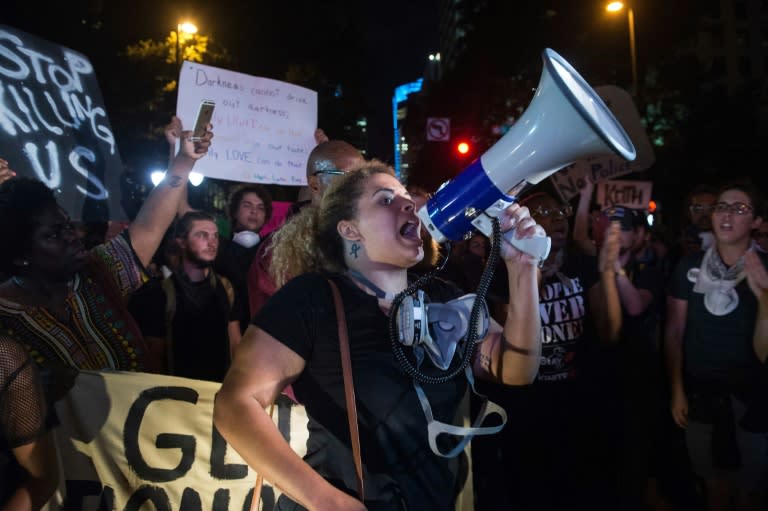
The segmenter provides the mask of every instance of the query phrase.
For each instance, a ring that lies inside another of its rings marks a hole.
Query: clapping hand
[[[746,278],[750,288],[757,298],[760,298],[764,290],[768,289],[768,272],[762,262],[755,250],[751,249],[744,254],[744,269],[746,274]]]

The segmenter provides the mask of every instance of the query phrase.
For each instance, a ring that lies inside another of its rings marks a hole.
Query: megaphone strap
[[[476,392],[474,386],[474,379],[471,373],[471,368],[467,367],[465,371],[472,393],[483,399],[483,403],[478,414],[471,427],[453,425],[435,420],[427,396],[418,380],[414,379],[413,383],[427,422],[429,446],[433,453],[441,457],[452,458],[461,453],[474,436],[495,434],[502,430],[507,421],[507,415],[504,409],[491,401],[486,397]],[[437,437],[442,434],[447,434],[462,437],[458,444],[446,453],[441,451],[437,443]],[[481,427],[485,419],[492,414],[500,415],[501,425]]]

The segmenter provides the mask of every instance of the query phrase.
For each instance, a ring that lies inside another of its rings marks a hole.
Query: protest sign
[[[297,186],[306,184],[306,163],[310,152],[315,145],[314,134],[317,124],[317,92],[281,81],[247,75],[223,69],[185,61],[180,73],[177,113],[186,129],[191,129],[201,101],[212,100],[216,104],[212,122],[215,134],[215,140],[208,154],[196,164],[195,170],[209,177],[245,182],[268,183]]]
[[[631,173],[648,169],[655,160],[654,153],[636,107],[630,95],[624,90],[612,85],[595,87],[595,91],[603,100],[627,133],[636,149],[637,156],[631,163],[616,155],[600,155],[577,161],[552,175],[551,179],[553,184],[563,199],[567,201],[579,193],[586,180],[596,183]]]
[[[55,429],[62,479],[59,493],[47,506],[47,510],[76,509],[80,511],[145,509],[199,511],[206,510],[231,511],[249,509],[256,475],[214,428],[212,419],[213,399],[221,384],[183,378],[141,373],[81,371],[68,395],[55,405],[60,425]],[[280,397],[272,419],[300,456],[306,453],[307,418],[303,407]],[[262,492],[262,510],[270,511],[281,492],[265,480]]]
[[[54,190],[58,201],[73,219],[92,221],[124,220],[126,216],[120,204],[119,185],[122,164],[93,68],[89,60],[80,53],[7,26],[0,25],[0,154],[19,175],[38,179]]]
[[[652,182],[648,181],[609,180],[596,184],[597,192],[596,202],[603,208],[614,206],[622,206],[634,209],[647,209],[651,199],[652,187]]]

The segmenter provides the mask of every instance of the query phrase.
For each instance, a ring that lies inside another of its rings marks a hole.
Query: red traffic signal
[[[465,140],[458,141],[455,146],[455,149],[458,155],[463,157],[468,155],[471,151],[472,148],[471,143]]]

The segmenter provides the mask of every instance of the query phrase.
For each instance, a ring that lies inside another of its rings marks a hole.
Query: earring
[[[27,260],[23,260],[22,262],[22,266],[27,267],[29,266],[29,261]]]

